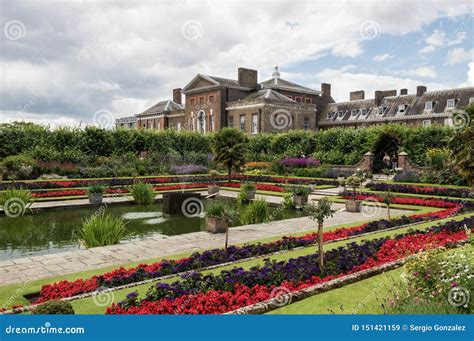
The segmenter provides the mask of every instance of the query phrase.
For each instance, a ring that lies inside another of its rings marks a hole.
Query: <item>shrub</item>
[[[291,157],[287,157],[283,159],[282,158],[281,162],[283,166],[293,168],[293,167],[297,168],[312,167],[316,167],[320,165],[320,161],[315,159],[311,157],[303,158],[304,157],[296,158]]]
[[[121,217],[116,218],[102,211],[101,213],[92,216],[83,222],[82,229],[79,230],[79,238],[87,248],[118,244],[119,242],[125,234],[125,228],[126,224]]]
[[[145,182],[136,182],[131,188],[130,192],[134,199],[135,203],[143,205],[151,204],[154,202],[155,198],[155,194],[152,185],[144,183]]]
[[[2,162],[3,167],[8,179],[13,180],[21,179],[20,180],[32,178],[33,173],[36,163],[33,159],[27,156],[23,155],[15,155],[13,156],[9,156],[5,158]]]
[[[208,168],[206,166],[189,164],[189,165],[172,166],[170,172],[173,174],[204,174],[208,172]]]
[[[270,213],[268,205],[266,201],[262,199],[258,199],[251,202],[245,207],[241,213],[241,223],[245,225],[249,224],[253,224],[267,222],[270,216]]]
[[[440,170],[443,169],[450,156],[451,152],[450,148],[444,147],[442,148],[431,148],[427,150],[426,155],[426,156],[431,167],[436,170]]]
[[[0,193],[0,205],[4,211],[7,216],[16,217],[24,214],[34,201],[34,198],[29,190],[19,189],[11,188],[13,189],[7,189]]]
[[[293,194],[293,195],[302,196],[309,195],[309,194],[311,191],[312,190],[308,187],[304,186],[290,186],[289,189]]]
[[[217,201],[205,208],[205,213],[207,218],[208,217],[222,218],[226,216],[226,210],[228,209],[226,205],[222,202],[221,201]]]
[[[101,185],[96,183],[94,183],[90,185],[87,190],[89,194],[103,194],[105,192],[105,188]]]
[[[418,172],[408,171],[404,171],[399,173],[398,173],[394,176],[393,181],[398,182],[403,182],[418,183],[421,181],[420,178],[420,174],[416,173]]]
[[[68,301],[58,300],[52,300],[38,305],[35,309],[31,310],[32,314],[49,315],[64,315],[75,314],[72,304]]]

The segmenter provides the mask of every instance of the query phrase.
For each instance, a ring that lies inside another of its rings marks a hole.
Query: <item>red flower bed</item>
[[[444,208],[452,208],[456,207],[460,205],[458,202],[454,202],[440,199],[429,199],[409,197],[394,197],[390,202],[397,204],[401,204],[421,206],[426,206]],[[364,200],[368,198],[380,201],[378,202],[383,202],[383,198],[379,196],[373,195],[356,195],[355,200]],[[352,200],[352,196],[346,195],[342,197],[347,200]]]
[[[286,190],[282,187],[277,185],[261,184],[255,184],[256,189],[259,190],[268,191],[279,192],[283,192]],[[240,183],[225,183],[220,185],[223,187],[227,187],[238,188],[242,187]]]

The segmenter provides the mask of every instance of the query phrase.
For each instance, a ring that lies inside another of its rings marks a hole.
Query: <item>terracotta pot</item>
[[[102,204],[103,198],[103,194],[101,193],[89,193],[89,203],[94,205],[98,205]]]
[[[301,207],[307,204],[308,200],[308,195],[295,195],[293,198],[293,202],[296,207]]]
[[[348,200],[345,202],[346,206],[346,211],[349,212],[359,212],[361,211],[362,203],[360,200]]]
[[[208,188],[208,194],[210,195],[214,194],[219,193],[219,186],[215,185],[209,185]]]
[[[228,222],[227,218],[210,217],[206,217],[205,219],[206,225],[206,231],[212,233],[225,233],[228,228]]]

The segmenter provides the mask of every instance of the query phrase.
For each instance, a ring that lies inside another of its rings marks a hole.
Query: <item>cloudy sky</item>
[[[137,114],[160,100],[171,98],[171,89],[184,86],[198,73],[236,79],[238,66],[258,69],[260,82],[269,78],[274,65],[278,65],[284,79],[318,89],[322,81],[331,83],[334,98],[338,101],[348,100],[349,91],[363,89],[370,98],[375,90],[408,88],[411,94],[417,85],[426,84],[429,90],[452,87],[474,86],[474,31],[473,2],[469,0],[309,1],[287,0],[189,1],[178,0],[166,1],[99,1],[1,0],[0,73],[0,123],[21,120],[54,125],[81,125],[97,123],[98,113],[107,113],[108,118]]]

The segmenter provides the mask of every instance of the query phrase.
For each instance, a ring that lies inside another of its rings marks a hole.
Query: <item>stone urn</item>
[[[255,190],[246,191],[246,199],[249,201],[255,199],[256,190],[254,189]]]
[[[89,203],[94,205],[98,205],[102,204],[103,200],[103,194],[101,193],[89,193],[88,195],[89,199]]]
[[[209,195],[218,194],[219,192],[219,186],[215,185],[209,185],[208,188],[208,193]]]
[[[293,198],[293,202],[296,207],[302,207],[306,205],[308,201],[308,196],[307,194],[305,195],[294,195]]]
[[[228,227],[228,221],[227,217],[207,217],[205,218],[206,226],[206,231],[212,233],[224,233],[227,231]]]
[[[346,200],[345,204],[346,206],[346,211],[349,212],[361,212],[362,202],[363,201],[357,200]]]

